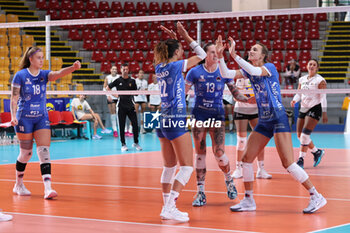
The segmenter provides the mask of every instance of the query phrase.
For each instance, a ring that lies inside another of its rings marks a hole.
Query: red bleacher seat
[[[235,44],[236,42],[235,49],[238,50],[244,50],[244,46],[242,40],[239,38],[234,38]]]
[[[113,9],[110,13],[110,17],[121,17],[121,15],[120,11],[114,10]]]
[[[145,31],[148,31],[149,29],[149,27],[148,22],[139,22],[137,28],[138,29]]]
[[[154,51],[153,50],[149,50],[146,55],[146,60],[148,61],[152,61],[153,63],[154,57]]]
[[[109,49],[113,50],[117,50],[119,51],[123,49],[123,45],[122,47],[121,43],[119,39],[115,39],[111,40],[110,44]]]
[[[265,31],[261,29],[257,29],[256,31],[255,29],[254,39],[259,40],[265,39],[266,38],[265,33]]]
[[[109,16],[107,11],[98,11],[98,13],[97,17],[100,18],[108,18]]]
[[[130,30],[124,29],[126,30],[122,31],[120,39],[121,38],[123,40],[131,40],[133,38],[132,34]]]
[[[247,40],[252,39],[252,34],[251,30],[245,29],[247,30],[242,30],[241,33],[241,37],[243,40]]]
[[[177,13],[185,13],[186,9],[184,3],[182,2],[175,2],[174,7],[174,11]]]
[[[100,1],[98,6],[98,10],[101,11],[109,11],[111,10],[108,2],[106,1]]]
[[[173,12],[173,8],[172,7],[171,2],[162,2],[161,9],[162,12],[167,12],[165,11],[172,12]]]
[[[295,50],[287,50],[286,54],[285,55],[285,64],[287,64],[290,60],[295,59],[293,60],[297,60],[297,54]]]
[[[135,40],[128,40],[124,41],[124,43],[123,48],[127,50],[135,50],[136,48],[134,41]]]
[[[328,20],[327,13],[317,13],[316,16],[316,20],[321,21],[327,21]]]
[[[227,62],[227,67],[230,69],[235,70],[240,69],[239,65],[234,61],[230,60],[232,61]]]
[[[53,9],[57,10],[61,9],[60,5],[58,0],[50,0],[48,6],[49,9]]]
[[[121,3],[122,2],[117,1],[113,1],[111,4],[111,10],[114,11],[112,10],[119,11],[123,11],[123,7]]]
[[[274,20],[273,20],[271,21],[270,22],[268,28],[269,30],[274,29],[279,30],[280,26],[278,21]]]
[[[238,31],[232,29],[228,31],[227,36],[227,37],[231,36],[229,37],[235,38],[239,38],[239,34]]]
[[[46,5],[46,0],[36,0],[36,8],[40,9],[41,10],[47,10],[48,8],[47,3]]]
[[[305,21],[309,21],[314,19],[314,14],[310,13],[312,14],[303,14],[303,20]]]
[[[147,40],[154,41],[152,40],[157,40],[159,39],[158,30],[151,30],[148,32],[147,39]]]
[[[272,46],[271,48],[271,41],[268,39],[262,39],[264,40],[260,40],[259,42],[266,46],[268,50],[271,50]]]
[[[96,48],[102,50],[108,50],[109,46],[108,48],[108,43],[106,39],[101,39],[103,40],[97,40]]]
[[[294,14],[290,15],[290,20],[294,22],[297,21],[298,21],[302,19],[301,14]]]
[[[137,2],[136,5],[136,11],[144,11],[144,12],[148,11],[148,8],[146,2]]]
[[[73,7],[70,0],[63,0],[61,4],[61,9],[72,10],[73,8]]]
[[[282,23],[281,29],[284,30],[284,29],[288,29],[293,30],[293,26],[292,21],[288,20],[284,20]]]
[[[306,37],[305,30],[300,28],[301,29],[297,29],[295,32],[294,39],[305,39]]]
[[[283,50],[285,49],[284,42],[283,40],[277,39],[278,40],[274,40],[273,45],[273,50]]]
[[[252,21],[255,22],[259,21],[263,21],[263,17],[261,16],[252,16]]]
[[[110,70],[112,66],[110,62],[111,61],[105,61],[101,63],[101,72],[106,73],[110,73]]]
[[[133,17],[134,16],[134,12],[132,11],[124,11],[123,17]]]
[[[83,44],[83,48],[87,50],[94,50],[95,48],[95,46],[93,40],[89,39],[84,39]]]
[[[116,52],[112,50],[110,50],[106,52],[106,60],[116,62],[118,59]]]
[[[165,21],[164,23],[163,21],[163,26],[164,26],[169,29],[172,30],[176,31],[176,28],[175,23],[177,22],[173,21]]]
[[[114,29],[120,31],[124,30],[123,24],[121,23],[116,23],[112,24],[112,29]]]
[[[305,21],[301,20],[297,20],[299,21],[296,21],[295,26],[295,30],[300,29],[304,29],[302,30],[306,29],[306,26]]]
[[[132,31],[134,31],[138,28],[137,27],[136,23],[130,22],[129,23],[125,23],[124,28],[125,29]]]
[[[299,60],[299,65],[302,72],[307,72],[307,65],[309,60]]]
[[[186,8],[186,12],[189,13],[199,13],[199,10],[198,10],[196,2],[188,2]]]
[[[71,15],[70,14],[69,10],[64,10],[63,8],[60,12],[60,18],[61,20],[65,20],[72,19]]]
[[[149,50],[149,47],[147,43],[147,40],[138,40],[136,47],[137,50],[143,50],[141,51]]]
[[[131,61],[129,64],[129,69],[131,73],[137,73],[140,69],[139,62],[135,61]]]
[[[138,30],[135,31],[134,35],[134,39],[138,41],[138,40],[142,40],[146,39],[146,36],[143,30],[138,29]]]
[[[318,31],[319,27],[319,22],[316,20],[311,20],[310,22],[309,20],[308,28],[309,32],[311,29],[317,29]]]
[[[160,10],[160,6],[158,2],[150,2],[149,7],[149,11],[152,12],[152,11],[155,12],[159,12]]]
[[[145,11],[136,11],[136,16],[146,16],[147,15]]]
[[[261,29],[265,31],[266,29],[266,25],[265,21],[261,20],[257,21],[256,20],[255,26],[255,30]]]
[[[118,71],[120,71],[122,63],[123,65],[124,63],[125,62],[121,60],[117,60],[119,61],[116,61],[114,65],[116,66]]]
[[[120,56],[121,60],[128,62],[131,61],[131,57],[129,51],[122,50],[120,53],[119,58]]]
[[[264,15],[264,20],[267,22],[271,21],[276,19],[276,16],[274,15],[266,15],[265,17]]]
[[[268,33],[267,38],[270,40],[274,40],[279,39],[279,34],[278,29],[270,29]]]
[[[188,25],[189,30],[197,30],[197,21],[193,20],[190,20],[189,23],[189,27]],[[213,31],[215,29],[214,27]]]
[[[271,60],[274,61],[283,61],[283,54],[281,50],[273,50],[271,56]]]
[[[102,51],[98,50],[94,50],[92,55],[91,59],[97,62],[101,62],[105,61],[105,58]]]
[[[164,41],[168,39],[171,39],[170,35],[164,31],[161,31],[161,40]]]
[[[126,1],[124,4],[124,11],[135,11],[135,7],[134,3],[130,1]]]
[[[292,39],[293,37],[292,30],[290,29],[283,29],[281,33],[281,39],[286,40]]]
[[[85,18],[96,18],[96,15],[94,10],[87,10],[85,13]]]
[[[108,32],[108,39],[110,40],[119,39],[119,35],[118,30],[114,29],[110,29]]]
[[[218,20],[217,18],[216,29],[221,30],[227,31],[225,30],[227,30],[227,26],[226,19],[222,18],[219,18]]]
[[[312,40],[313,39],[319,39],[319,33],[318,29],[314,28],[315,29],[312,29],[308,31],[308,35],[307,38]]]
[[[94,38],[92,33],[90,29],[86,28],[88,29],[84,29],[82,32],[82,38],[83,40],[92,39]]]
[[[85,6],[83,1],[81,0],[75,0],[73,5],[73,9],[75,10],[79,10],[81,11],[85,9]]]
[[[289,20],[289,15],[278,15],[277,18],[278,21],[282,21]]]
[[[82,19],[84,18],[83,14],[81,10],[73,10],[72,15],[72,19]],[[82,25],[76,25],[73,27],[80,26],[84,26]]]
[[[298,60],[307,60],[307,61],[311,59],[311,55],[310,50],[301,50],[299,54],[299,56]]]
[[[143,62],[145,59],[142,51],[137,50],[135,51],[134,52],[132,56],[132,60],[138,61],[139,62]]]
[[[282,66],[280,61],[278,60],[273,60],[272,62],[275,66],[278,72],[282,72]]]
[[[50,15],[51,20],[58,20],[59,19],[59,15],[57,14],[57,10],[52,9],[48,9],[46,14],[49,15]]]
[[[256,40],[255,39],[251,39],[246,41],[245,50],[248,51],[252,48],[251,47],[255,45],[256,44]]]
[[[226,38],[225,31],[223,30],[217,29],[219,30],[216,30],[214,34],[214,38],[217,39],[219,35],[221,35],[223,40],[227,39]],[[242,39],[244,39],[243,36]]]
[[[95,1],[90,0],[90,2],[89,0],[86,4],[86,10],[98,11],[96,10],[98,10],[97,5]]]
[[[160,30],[159,26],[162,24],[158,21],[153,21],[150,26],[150,30]]]
[[[246,21],[244,21],[242,25],[242,30],[253,30],[254,28],[252,21],[248,20]]]
[[[82,40],[82,36],[80,34],[78,29],[72,28],[69,30],[68,37],[72,40],[76,40],[74,41],[78,40]]]
[[[251,20],[250,19],[250,17],[248,16],[240,16],[238,19],[239,22],[243,22]]]
[[[143,62],[142,65],[142,70],[146,73],[153,73],[155,72],[153,62],[153,60],[147,60]]]
[[[240,25],[240,23],[236,20],[232,21],[231,21],[229,25],[228,30],[234,30],[239,31],[241,30]]]
[[[105,30],[99,29],[95,31],[95,35],[94,39],[99,40],[106,40],[107,38],[106,33],[105,35]]]
[[[300,50],[311,50],[312,48],[312,44],[310,40],[306,38],[302,40],[300,44]]]
[[[291,39],[289,40],[288,40],[286,49],[287,48],[289,50],[298,50],[298,43],[296,39]]]

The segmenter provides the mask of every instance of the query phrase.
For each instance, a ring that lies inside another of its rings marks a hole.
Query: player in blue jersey
[[[279,76],[275,66],[271,63],[267,63],[268,51],[265,45],[259,43],[251,47],[248,58],[252,65],[236,54],[234,41],[230,36],[231,45],[229,49],[230,54],[242,69],[240,70],[228,70],[223,58],[224,44],[223,46],[222,39],[219,35],[216,46],[218,54],[220,71],[223,77],[232,78],[240,78],[244,77],[249,78],[253,88],[258,108],[258,114],[259,118],[258,123],[248,138],[247,147],[243,155],[243,177],[245,189],[245,197],[239,204],[235,205],[230,208],[232,212],[249,211],[256,211],[256,205],[253,196],[253,189],[254,173],[252,163],[257,155],[261,152],[272,137],[274,137],[277,150],[284,168],[310,192],[310,201],[308,207],[303,210],[304,213],[312,213],[324,206],[327,202],[325,198],[319,193],[311,182],[306,172],[293,161],[293,147],[291,137],[290,128],[287,116],[281,100],[280,87],[278,78]]]
[[[45,186],[44,199],[51,199],[57,196],[56,191],[51,188],[51,167],[49,150],[51,139],[51,135],[50,124],[46,107],[46,86],[48,81],[54,81],[73,72],[81,67],[80,61],[76,61],[72,66],[64,68],[58,71],[41,70],[44,62],[44,53],[39,47],[29,47],[24,54],[19,65],[21,70],[16,73],[12,81],[11,96],[11,123],[15,128],[16,134],[19,140],[20,150],[16,165],[16,183],[12,191],[20,196],[25,195],[31,195],[31,191],[27,190],[23,183],[23,177],[26,166],[32,155],[33,139],[35,139],[37,147],[37,153],[39,158],[42,177]]]
[[[176,33],[164,27],[160,27],[173,38],[157,44],[154,50],[155,64],[155,71],[161,91],[161,111],[160,128],[156,130],[160,141],[164,167],[161,177],[162,188],[164,204],[160,215],[162,219],[171,219],[183,222],[189,221],[188,213],[179,211],[176,207],[176,203],[179,193],[189,180],[193,170],[193,152],[190,134],[186,130],[186,114],[185,87],[184,78],[182,73],[187,71],[187,69],[197,64],[206,57],[206,53],[188,34],[181,23],[177,22],[177,33],[184,38],[196,54],[188,59],[182,60],[183,56],[183,49],[177,38]],[[178,161],[180,165],[180,169],[173,180],[176,170],[176,165]]]
[[[197,194],[192,204],[194,206],[202,206],[206,204],[206,197],[204,189],[206,170],[206,136],[208,131],[212,140],[212,147],[215,158],[224,174],[227,190],[227,194],[230,199],[236,199],[237,193],[230,171],[230,167],[229,160],[225,153],[225,112],[223,104],[223,92],[226,84],[233,95],[238,101],[247,102],[249,99],[240,93],[235,86],[233,79],[222,78],[218,66],[218,60],[214,43],[208,43],[203,48],[207,55],[206,59],[199,65],[189,71],[186,77],[186,94],[193,84],[195,88],[195,103],[192,112],[193,119],[196,121],[205,122],[207,121],[209,126],[193,124],[192,133],[194,140],[196,159]],[[220,124],[209,124],[214,121]],[[255,102],[254,98],[250,99]]]

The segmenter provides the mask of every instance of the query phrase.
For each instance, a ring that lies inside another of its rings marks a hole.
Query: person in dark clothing
[[[138,127],[136,109],[135,111],[133,96],[131,95],[119,95],[121,96],[113,95],[118,97],[117,109],[119,122],[120,138],[122,144],[121,151],[123,152],[129,150],[125,142],[125,123],[127,115],[132,124],[133,132],[134,142],[132,146],[136,148],[139,152],[142,149],[138,142],[138,131],[139,133]],[[121,67],[121,76],[108,85],[106,89],[111,90],[114,86],[118,91],[131,90],[137,90],[135,79],[129,77],[129,69],[128,64],[124,63]]]

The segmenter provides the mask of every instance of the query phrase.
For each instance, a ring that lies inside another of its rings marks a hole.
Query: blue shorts
[[[175,126],[168,127],[169,125],[168,123],[167,126],[162,125],[162,122],[159,127],[156,131],[158,137],[161,138],[166,138],[169,140],[173,140],[183,135],[187,132],[187,128],[185,127],[181,127]],[[179,122],[182,121],[186,123],[186,118],[171,118],[171,121],[175,122]]]
[[[18,121],[18,125],[15,126],[15,132],[18,133],[32,133],[38,130],[43,129],[50,129],[50,122],[48,116],[44,116],[42,117],[31,118],[25,117],[21,117]]]
[[[205,121],[209,119],[212,119],[220,121],[225,121],[225,114],[224,109],[220,109],[219,111],[212,112],[203,110],[196,108],[195,107],[192,111],[192,115],[193,114],[195,119],[198,120]]]
[[[254,129],[254,131],[255,131],[269,138],[272,138],[275,133],[287,132],[291,132],[290,126],[289,124],[288,117],[286,116],[282,116],[282,117],[276,120],[267,122],[261,122],[259,119],[258,123]]]

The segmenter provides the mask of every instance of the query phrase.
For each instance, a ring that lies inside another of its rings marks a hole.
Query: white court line
[[[52,164],[66,165],[70,165],[89,166],[98,166],[113,167],[117,167],[136,168],[141,168],[150,169],[148,168],[155,169],[163,169],[163,167],[157,166],[141,166],[123,165],[118,165],[100,164],[95,164],[77,163],[73,163],[55,162],[59,160],[56,160],[52,161]],[[350,175],[338,175],[328,174],[316,173],[318,174],[312,173],[308,173],[308,175],[317,176],[339,177],[350,178]],[[269,173],[274,174],[282,174],[287,175],[290,173],[286,172],[270,172],[269,170]],[[219,169],[207,169],[207,171],[222,171]]]
[[[346,223],[346,224],[339,225],[331,227],[318,230],[310,232],[307,233],[314,233],[323,231],[332,229],[344,226],[350,225],[350,223]]]
[[[230,230],[226,229],[206,228],[199,227],[183,226],[176,225],[160,224],[145,223],[135,222],[120,221],[114,220],[105,220],[101,219],[85,218],[76,217],[58,216],[51,215],[33,214],[24,213],[12,212],[3,212],[6,213],[16,215],[23,215],[27,216],[44,217],[54,218],[65,219],[73,220],[92,221],[99,222],[124,224],[135,225],[147,226],[160,227],[181,228],[186,229],[204,230],[213,231],[233,232],[246,233],[255,233],[251,231]]]
[[[52,184],[61,185],[85,186],[98,187],[119,188],[131,189],[150,190],[157,190],[161,191],[161,188],[150,187],[140,186],[132,186],[112,185],[95,184],[77,183],[57,182],[52,182]],[[263,194],[254,193],[254,196],[269,197],[293,198],[298,199],[308,199],[311,197],[307,196],[301,196],[283,195]],[[333,198],[325,197],[328,201],[341,201],[350,202],[350,199]],[[210,191],[206,190],[205,192],[207,193],[220,194],[227,194],[227,192],[217,191]],[[38,183],[42,184],[42,181],[27,180],[24,182],[31,183]],[[15,179],[0,179],[0,181],[7,182],[15,182]],[[197,193],[196,192],[198,191],[196,190],[184,189],[181,191]],[[243,195],[245,194],[243,193],[237,193]]]

